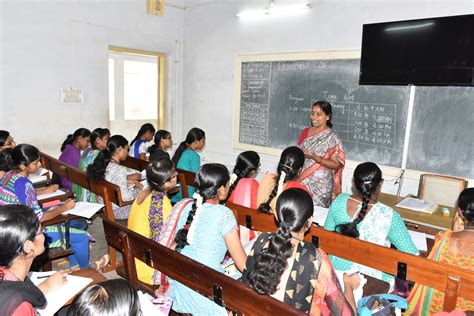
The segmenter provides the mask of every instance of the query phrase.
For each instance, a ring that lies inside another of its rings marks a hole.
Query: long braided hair
[[[237,186],[238,182],[243,178],[248,178],[252,172],[257,171],[260,165],[260,157],[257,152],[253,151],[245,151],[238,155],[231,177],[231,186],[230,184],[228,195],[226,200],[229,199],[232,193]]]
[[[356,219],[351,222],[337,225],[336,227],[336,231],[344,235],[357,238],[359,237],[359,233],[357,226],[365,217],[368,207],[370,198],[375,191],[382,180],[382,173],[379,167],[374,162],[365,162],[357,166],[354,172],[353,183],[354,181],[354,186],[357,191],[362,197],[362,201],[361,208]]]
[[[275,186],[271,192],[267,201],[261,204],[258,208],[261,211],[265,213],[272,213],[270,208],[270,204],[277,194],[279,189],[284,189],[279,187],[282,186],[288,181],[296,179],[299,174],[300,170],[303,166],[305,160],[303,151],[298,147],[292,146],[285,149],[282,153],[278,165],[277,170],[278,174]]]
[[[183,228],[178,231],[175,238],[176,246],[175,250],[179,252],[186,246],[190,244],[188,240],[188,234],[193,224],[194,217],[198,215],[199,209],[206,200],[215,198],[217,194],[218,189],[224,186],[226,186],[230,179],[228,171],[224,165],[216,163],[211,163],[209,164],[205,164],[200,168],[196,174],[197,191],[193,196],[194,201]]]
[[[263,248],[260,252],[255,255],[255,263],[254,267],[249,273],[248,277],[244,281],[248,283],[257,293],[264,295],[270,295],[275,293],[280,282],[281,277],[287,266],[287,260],[292,256],[293,248],[291,241],[292,236],[290,232],[300,232],[307,223],[313,212],[313,201],[311,197],[305,190],[298,188],[293,188],[283,191],[277,201],[276,211],[279,227],[277,231],[271,234],[267,248]]]

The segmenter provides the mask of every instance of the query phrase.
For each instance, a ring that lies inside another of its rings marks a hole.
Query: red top
[[[12,315],[13,316],[35,316],[37,315],[31,303],[25,301],[17,307],[17,308]],[[0,267],[0,271],[4,274],[4,280],[11,281],[19,281],[16,277],[11,271],[4,267]]]
[[[301,144],[308,136],[308,134],[310,127],[308,127],[304,129],[301,134],[298,140],[298,145],[302,145]]]

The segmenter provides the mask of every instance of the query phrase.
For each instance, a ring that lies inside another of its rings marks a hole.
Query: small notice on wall
[[[61,103],[83,103],[83,89],[79,88],[74,88],[70,87],[72,88],[62,88],[60,89],[61,93]]]

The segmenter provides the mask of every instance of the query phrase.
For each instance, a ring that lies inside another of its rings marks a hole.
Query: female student
[[[123,201],[130,201],[135,199],[143,188],[143,185],[139,182],[141,178],[141,174],[137,171],[120,165],[121,162],[127,159],[129,148],[128,142],[122,135],[115,135],[110,138],[106,148],[99,153],[92,164],[87,167],[87,175],[94,180],[102,180],[104,179],[119,186],[120,188]],[[129,216],[131,205],[128,205],[121,207],[114,205],[114,214],[116,219],[127,219]]]
[[[31,208],[42,222],[52,219],[75,206],[75,201],[71,199],[66,200],[62,205],[52,208],[45,212],[43,211],[38,202],[36,193],[31,182],[28,178],[28,175],[38,171],[41,166],[39,154],[39,150],[34,146],[26,144],[20,144],[11,151],[11,160],[12,162],[11,171],[7,172],[0,180],[0,205],[22,204]],[[69,256],[70,262],[70,267],[74,269],[78,266],[81,268],[89,267],[89,238],[87,233],[78,229],[70,228],[70,243],[75,252],[73,255]],[[46,227],[45,233],[49,247],[58,247],[61,243],[58,230],[58,225]],[[107,257],[103,256],[98,262],[95,262],[96,268],[102,268],[107,262]]]
[[[143,190],[137,197],[132,205],[128,222],[128,228],[146,237],[158,242],[163,226],[171,211],[172,207],[170,199],[167,196],[167,191],[176,186],[177,174],[172,162],[169,158],[162,158],[157,161],[152,162],[146,167],[147,180],[150,187]],[[154,284],[153,278],[154,269],[148,266],[139,260],[135,260],[137,273],[139,280],[148,284]]]
[[[255,209],[257,208],[257,194],[259,185],[258,181],[254,178],[256,175],[260,166],[260,156],[254,151],[246,151],[238,155],[231,177],[228,197],[228,201],[247,207]],[[254,231],[250,230],[243,226],[240,226],[240,235],[241,241],[244,245],[257,236]]]
[[[349,276],[344,274],[344,281],[345,289],[343,294],[334,270],[326,254],[321,250],[303,240],[306,232],[312,225],[313,203],[311,196],[305,190],[298,188],[292,188],[283,192],[278,198],[275,215],[278,221],[278,230],[274,233],[264,233],[258,237],[247,259],[246,268],[242,277],[243,282],[250,285],[258,294],[269,295],[294,307],[299,310],[312,315],[356,315],[356,307],[353,292],[359,285],[360,281],[358,275]]]
[[[147,142],[150,142],[153,138],[154,133],[155,135],[155,129],[152,124],[148,123],[142,125],[137,134],[130,144],[131,156],[137,158],[144,160],[147,160],[146,154],[147,150]]]
[[[311,112],[311,118],[312,126],[304,129],[298,141],[298,145],[304,151],[306,159],[299,181],[307,186],[313,198],[315,205],[327,208],[337,195],[342,192],[342,172],[345,162],[345,157],[343,147],[339,137],[332,128],[331,117],[332,119],[332,107],[330,103],[326,101],[318,101],[313,104]]]
[[[22,205],[9,205],[0,207],[0,243],[2,246],[2,251],[0,251],[0,315],[27,316],[32,316],[37,315],[35,309],[42,307],[46,304],[46,299],[44,295],[66,283],[66,279],[67,273],[57,271],[36,287],[27,276],[32,263],[35,258],[44,252],[44,247],[45,237],[39,219],[29,207]]]
[[[382,173],[379,167],[375,164],[371,162],[365,162],[357,166],[354,172],[353,181],[353,186],[356,192],[351,195],[346,193],[340,194],[331,205],[324,226],[325,229],[338,232],[342,234],[380,245],[388,247],[392,244],[400,251],[418,255],[419,251],[414,244],[402,219],[398,213],[391,208],[377,201],[383,182]],[[335,256],[331,256],[331,260],[336,270],[346,271],[354,267],[358,267],[362,273],[389,282],[393,282],[393,276],[381,272],[352,262]]]
[[[205,132],[198,128],[192,128],[188,133],[185,140],[179,146],[176,150],[174,154],[172,159],[177,169],[181,169],[192,172],[196,172],[199,168],[201,163],[199,154],[196,151],[202,150],[205,145]],[[182,199],[182,193],[180,188],[179,192],[172,197],[172,202],[176,203]],[[192,196],[195,190],[194,187],[188,186],[188,191],[190,196]]]
[[[277,169],[277,174],[269,173],[261,180],[257,195],[257,205],[259,205],[258,209],[266,213],[273,213],[275,209],[276,201],[280,193],[287,189],[296,187],[301,188],[307,191],[306,186],[299,183],[296,180],[304,163],[304,154],[302,150],[296,146],[292,146],[285,149],[281,154]]]
[[[472,271],[474,271],[474,188],[468,188],[462,191],[458,199],[456,214],[453,220],[453,229],[441,232],[436,236],[434,245],[427,259],[429,259],[455,266]],[[409,306],[405,315],[414,315],[425,316],[434,314],[441,311],[444,304],[444,292],[416,283],[408,298]],[[463,311],[470,311],[474,310],[474,302],[463,298],[458,298],[455,309]]]
[[[100,151],[104,150],[107,146],[108,141],[110,136],[107,130],[102,128],[97,128],[90,134],[90,141],[91,145],[89,148],[85,149],[81,157],[78,168],[82,171],[86,171],[88,166],[93,163]],[[93,203],[97,202],[95,194],[80,186],[76,184],[73,184],[73,191],[76,197],[76,201],[94,202]]]
[[[224,274],[224,270],[220,264],[228,250],[240,272],[244,269],[246,256],[239,239],[237,223],[231,210],[219,203],[227,198],[229,183],[229,176],[227,168],[220,164],[204,164],[196,174],[197,191],[193,196],[193,201],[187,205],[180,215],[177,225],[177,232],[175,240],[175,249],[182,254],[189,257]],[[226,310],[178,282],[170,280],[172,290],[173,310],[179,313],[190,313],[196,315],[227,315]]]
[[[89,145],[91,132],[85,128],[79,128],[72,134],[68,135],[66,139],[63,143],[61,147],[61,155],[59,156],[59,160],[68,164],[74,167],[78,168],[81,157],[81,151],[86,149]],[[61,182],[62,186],[69,191],[73,190],[72,189],[72,183],[65,178],[61,178]]]
[[[147,150],[150,154],[149,159],[151,161],[156,161],[163,157],[170,159],[169,153],[165,151],[172,148],[172,140],[171,133],[165,130],[160,130],[158,131],[157,131],[154,137],[154,145],[153,145]]]
[[[68,310],[67,315],[70,316],[91,316],[95,315],[100,316],[141,316],[140,303],[137,292],[133,289],[128,281],[121,279],[111,279],[90,286],[77,295]]]

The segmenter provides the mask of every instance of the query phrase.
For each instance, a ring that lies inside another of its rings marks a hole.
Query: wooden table
[[[398,212],[407,224],[408,228],[433,235],[436,235],[439,231],[443,231],[451,228],[456,209],[451,207],[447,207],[450,212],[450,216],[444,216],[441,209],[446,206],[439,205],[437,210],[432,214],[413,211],[395,206],[395,205],[404,198],[402,197],[384,193],[379,194],[378,201],[391,207]]]

